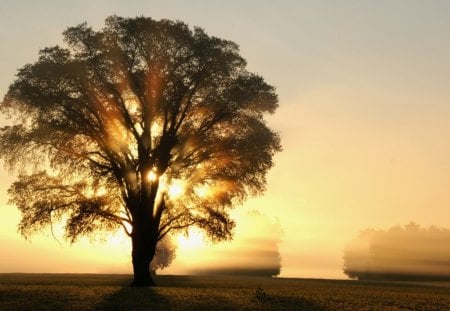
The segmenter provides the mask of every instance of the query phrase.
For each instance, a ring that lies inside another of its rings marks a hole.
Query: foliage
[[[65,47],[55,46],[41,49],[38,61],[21,68],[0,106],[2,112],[12,118],[13,125],[3,127],[0,132],[0,154],[9,169],[20,171],[18,179],[9,190],[10,198],[23,214],[19,229],[26,236],[59,220],[66,220],[66,237],[72,241],[81,235],[89,234],[98,229],[112,229],[122,226],[129,235],[139,231],[142,236],[151,236],[151,241],[143,244],[154,245],[172,230],[184,230],[193,225],[203,228],[213,240],[230,238],[233,224],[227,211],[247,197],[262,193],[265,188],[265,174],[273,164],[273,154],[281,150],[279,136],[266,125],[263,116],[274,112],[277,107],[277,97],[273,88],[259,76],[248,71],[235,43],[207,35],[201,28],[190,29],[185,23],[166,20],[156,21],[147,17],[127,18],[112,16],[107,18],[104,29],[96,31],[84,24],[69,28],[64,33]],[[171,195],[171,187],[182,183],[182,195]]]
[[[436,227],[425,229],[414,223],[410,223],[404,227],[398,226],[393,227],[386,231],[380,230],[365,230],[347,246],[344,257],[344,272],[351,278],[364,279],[416,280],[450,280],[450,230]]]
[[[176,247],[172,240],[169,236],[165,236],[162,240],[159,241],[156,247],[156,251],[151,263],[150,266],[152,273],[156,274],[156,270],[162,270],[167,267],[172,263],[176,256]]]

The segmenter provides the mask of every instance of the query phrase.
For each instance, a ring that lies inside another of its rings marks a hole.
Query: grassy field
[[[450,310],[450,283],[359,282],[355,281],[269,278],[245,277],[161,276],[156,280],[160,286],[153,288],[129,288],[131,277],[126,275],[58,274],[0,274],[0,310],[212,310],[216,311],[221,310]]]

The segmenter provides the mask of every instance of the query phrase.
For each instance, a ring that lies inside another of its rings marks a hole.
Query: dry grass
[[[223,310],[450,310],[450,283],[418,283],[370,282],[320,280],[244,277],[218,277],[160,276],[157,281],[160,286],[155,288],[129,288],[131,277],[127,275],[52,274],[0,274],[0,310],[212,310],[216,311]]]

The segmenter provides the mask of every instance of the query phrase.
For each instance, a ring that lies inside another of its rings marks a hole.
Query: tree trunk
[[[153,279],[149,269],[150,261],[149,261],[145,258],[136,258],[136,256],[133,256],[133,267],[134,279],[131,285],[136,287],[141,286],[154,286],[156,285]]]
[[[149,230],[142,230],[145,228],[139,228],[139,226],[133,227],[132,240],[132,261],[133,267],[134,279],[131,285],[134,286],[155,286],[155,283],[150,272],[150,265],[155,253],[156,243],[151,242],[156,239],[150,235]]]

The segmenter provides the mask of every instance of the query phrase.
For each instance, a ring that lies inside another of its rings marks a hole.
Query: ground
[[[157,278],[158,288],[132,288],[127,285],[132,281],[130,275],[60,274],[0,274],[0,310],[212,310],[216,311],[223,310],[450,310],[450,283],[360,282],[356,281],[244,277],[194,276],[161,276]]]

